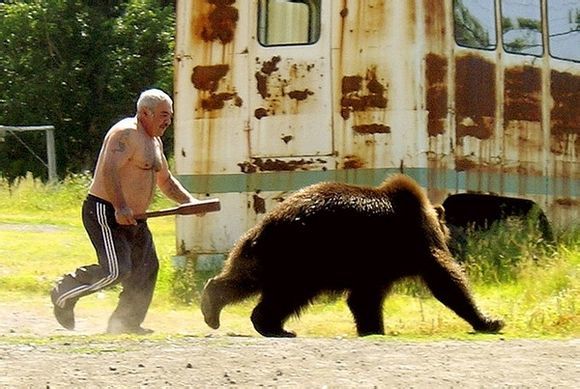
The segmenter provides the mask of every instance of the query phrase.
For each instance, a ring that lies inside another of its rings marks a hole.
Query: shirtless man
[[[145,220],[135,220],[135,215],[144,213],[151,203],[157,186],[169,198],[181,204],[198,201],[176,180],[169,170],[162,144],[161,137],[171,123],[173,114],[171,97],[159,90],[151,89],[142,93],[138,100],[136,117],[123,119],[114,125],[106,135],[97,162],[93,181],[82,209],[83,224],[97,253],[98,264],[80,267],[73,273],[65,275],[54,288],[51,293],[55,317],[62,326],[71,330],[75,327],[74,307],[79,298],[120,282],[123,286],[118,305],[109,320],[107,332],[116,334],[123,333],[147,334],[153,331],[141,327],[153,295],[159,264],[151,234]]]

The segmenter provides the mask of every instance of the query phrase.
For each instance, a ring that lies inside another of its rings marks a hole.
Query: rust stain
[[[574,134],[578,135],[580,131],[580,77],[570,73],[551,71],[551,92],[554,102],[551,114],[551,131],[552,135],[557,136],[567,134]]]
[[[426,98],[426,105],[428,112],[428,136],[436,136],[445,133],[445,123],[447,116],[447,103],[448,97],[447,74],[448,63],[445,57],[431,53],[426,56],[426,79],[427,83]]]
[[[275,56],[269,61],[265,61],[262,66],[261,71],[264,74],[269,76],[270,75],[275,72],[279,70],[277,66],[277,64],[281,61],[281,57],[279,56]]]
[[[571,198],[559,198],[555,199],[554,203],[561,206],[570,207],[575,207],[580,206],[580,200],[575,199]]]
[[[264,108],[257,108],[254,113],[254,116],[259,120],[264,117],[268,116],[268,113],[266,109]]]
[[[426,37],[434,42],[442,42],[446,32],[445,19],[446,21],[446,13],[445,0],[423,0],[424,7],[425,11]]]
[[[370,93],[376,95],[382,95],[385,91],[386,88],[374,78],[368,79],[367,88]],[[374,73],[373,72],[373,77],[374,77]]]
[[[462,171],[466,171],[471,170],[477,167],[478,165],[477,163],[467,158],[463,157],[456,157],[455,160],[455,170],[459,172]]]
[[[270,95],[268,91],[268,87],[267,80],[273,73],[279,70],[277,65],[281,60],[281,56],[273,56],[272,59],[263,63],[260,71],[256,72],[255,76],[257,83],[257,90],[260,95],[263,99],[267,99]],[[259,62],[259,58],[256,58],[256,61]]]
[[[344,157],[343,164],[343,168],[346,169],[356,169],[363,168],[365,165],[364,161],[358,156],[354,155],[348,155]]]
[[[242,99],[235,93],[229,93],[219,93],[217,94],[213,93],[207,98],[202,99],[201,105],[203,109],[209,111],[223,108],[225,104],[224,102],[230,100],[234,100],[234,105],[240,107]]]
[[[551,93],[554,103],[551,112],[551,143],[550,148],[553,153],[561,155],[573,153],[580,156],[580,114],[580,77],[571,73],[551,71]],[[574,142],[574,144],[569,143]]]
[[[476,55],[471,54],[462,57],[456,58],[456,73],[455,77],[456,91],[456,122],[457,140],[462,137],[471,136],[481,139],[488,139],[492,137],[495,124],[495,107],[496,103],[495,92],[496,77],[495,76],[495,65]]]
[[[352,76],[344,76],[342,81],[341,115],[346,121],[350,116],[351,112],[365,111],[374,108],[379,108],[383,109],[387,107],[388,100],[385,95],[387,88],[378,81],[376,75],[376,70],[372,68],[368,70],[365,78],[358,75]]]
[[[415,4],[412,2],[408,2],[407,9],[407,16],[405,21],[406,22],[402,24],[406,27],[406,33],[409,38],[409,42],[414,42],[416,38],[416,34],[417,16],[417,10]]]
[[[204,41],[210,42],[219,40],[223,44],[229,43],[234,39],[236,27],[239,17],[238,9],[232,6],[235,2],[235,0],[207,0],[207,2],[213,6],[207,17],[206,22],[201,31],[201,36]]]
[[[299,90],[295,90],[288,93],[289,98],[294,99],[298,101],[302,101],[306,99],[309,95],[313,95],[315,93],[307,89],[306,89],[302,91]]]
[[[253,158],[251,163],[247,161],[237,164],[240,168],[242,173],[254,173],[258,171],[285,171],[308,170],[310,166],[321,164],[326,164],[326,161],[322,159],[311,159],[289,160],[285,160],[266,158],[268,159],[258,158]]]
[[[265,200],[256,194],[254,194],[253,197],[253,208],[255,213],[258,214],[262,214],[266,213],[266,211]]]
[[[382,124],[378,124],[374,123],[372,124],[356,125],[352,126],[353,131],[359,134],[367,134],[386,133],[390,133],[391,131],[390,127]]]
[[[225,64],[218,64],[220,65],[200,66],[196,66],[194,67],[191,80],[195,88],[204,91],[215,92],[218,88],[219,82],[229,71],[229,65]]]
[[[288,144],[294,137],[291,135],[286,135],[281,138],[284,143]]]
[[[258,92],[263,99],[265,99],[269,97],[270,96],[268,92],[267,83],[267,76],[259,72],[256,72],[255,77],[257,81],[257,88]]]
[[[244,162],[236,164],[240,167],[242,173],[250,174],[251,173],[255,173],[257,170],[257,166],[251,163],[251,162],[246,161]]]
[[[534,68],[530,66],[508,68],[505,72],[504,113],[505,121],[518,120],[541,122],[541,74],[540,69]]]
[[[214,93],[218,90],[220,81],[228,74],[230,67],[226,64],[218,64],[220,65],[202,66],[198,66],[194,67],[191,78],[193,84],[195,88],[205,93],[203,98],[201,100],[201,105],[202,109],[209,111],[221,109],[225,106],[225,102],[232,100],[234,105],[238,107],[242,107],[243,101],[236,92],[230,92]]]
[[[363,78],[360,76],[344,76],[342,80],[342,95],[346,95],[350,93],[356,92],[362,89],[362,84]]]

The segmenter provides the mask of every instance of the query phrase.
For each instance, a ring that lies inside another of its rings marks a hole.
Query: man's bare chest
[[[135,167],[144,170],[150,170],[156,172],[161,169],[162,154],[161,145],[156,139],[151,139],[140,142],[140,147],[137,147],[136,151],[133,156],[133,163]]]

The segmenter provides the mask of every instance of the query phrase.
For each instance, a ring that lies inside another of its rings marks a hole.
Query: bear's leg
[[[347,304],[352,313],[356,326],[358,336],[377,335],[384,335],[383,310],[383,302],[389,287],[358,286],[351,289],[347,298]]]
[[[263,336],[268,337],[294,337],[297,335],[293,332],[284,330],[283,326],[285,322],[291,315],[300,313],[301,308],[308,303],[309,299],[305,297],[282,295],[278,293],[264,290],[261,299],[252,312],[251,319],[255,329]],[[289,290],[293,292],[295,289],[280,288],[287,292]]]
[[[423,268],[421,276],[435,297],[459,316],[468,322],[476,331],[481,332],[496,333],[500,331],[504,325],[503,321],[486,317],[477,307],[467,286],[467,280],[458,264],[444,251],[435,250]]]
[[[207,282],[203,290],[201,300],[201,308],[206,324],[215,330],[220,327],[220,314],[223,307],[231,303],[240,301],[258,292],[257,288],[254,283],[233,280],[222,278],[218,276],[211,279]]]

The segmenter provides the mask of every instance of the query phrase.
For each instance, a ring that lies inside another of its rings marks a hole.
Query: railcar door
[[[332,154],[331,112],[332,108],[330,56],[330,25],[326,21],[330,20],[329,2],[317,0],[261,0],[252,3],[251,15],[255,15],[254,26],[250,26],[249,64],[250,68],[250,149],[251,163],[258,171],[295,170],[308,170],[327,162],[321,157]]]

